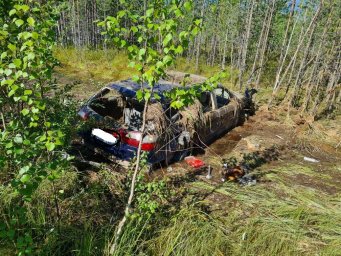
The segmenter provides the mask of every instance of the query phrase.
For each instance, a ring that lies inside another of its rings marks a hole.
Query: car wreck
[[[192,105],[180,110],[172,108],[169,100],[163,95],[176,86],[182,86],[178,82],[186,76],[182,73],[175,72],[169,75],[169,80],[161,80],[154,87],[153,92],[159,95],[158,99],[152,98],[146,114],[146,129],[143,137],[141,131],[144,102],[139,102],[136,97],[136,92],[140,89],[140,85],[130,80],[114,82],[108,85],[91,97],[81,108],[78,113],[82,120],[91,121],[89,127],[80,133],[85,144],[94,147],[98,147],[114,156],[118,160],[128,161],[135,157],[139,143],[142,139],[141,150],[146,153],[149,165],[163,162],[167,164],[171,162],[178,161],[191,153],[193,149],[200,148],[209,144],[230,130],[243,122],[245,113],[251,110],[252,99],[249,94],[242,95],[231,91],[219,85],[211,92],[202,92]],[[205,78],[193,75],[189,75],[190,81],[194,83],[205,81]]]

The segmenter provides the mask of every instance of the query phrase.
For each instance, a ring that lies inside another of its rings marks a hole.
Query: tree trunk
[[[314,86],[314,78],[318,76],[317,72],[321,57],[322,50],[322,46],[325,40],[326,33],[330,24],[331,16],[330,14],[325,25],[322,36],[321,37],[316,56],[311,72],[309,79],[308,78],[306,93],[304,99],[304,103],[303,101],[301,113],[306,112],[308,108],[309,103],[311,98],[311,94],[313,90]]]
[[[263,21],[261,32],[259,38],[255,55],[253,65],[251,71],[250,80],[249,78],[248,83],[252,81],[252,77],[256,70],[257,62],[258,64],[259,53],[263,39],[268,18],[268,16],[270,11],[270,7],[269,4],[266,13],[266,15]]]
[[[260,65],[256,81],[256,88],[258,89],[259,84],[264,63],[265,53],[267,48],[268,40],[268,36],[270,31],[273,15],[273,14],[275,7],[275,0],[272,0],[272,5],[271,7],[269,16],[268,21],[266,24],[266,29],[263,42],[262,45],[260,57]]]
[[[298,52],[300,51],[304,41],[304,39],[308,33],[309,33],[311,28],[316,21],[321,9],[323,2],[322,0],[318,8],[307,29],[300,40],[299,41],[295,52],[285,71],[283,75],[279,81],[276,88],[274,86],[274,89],[272,99],[274,96],[275,91],[278,91],[278,89],[281,84],[285,78],[290,68],[292,68],[292,65],[296,60]]]
[[[243,82],[243,76],[245,71],[246,65],[246,59],[248,48],[249,41],[251,28],[252,23],[253,13],[255,2],[255,0],[252,0],[252,2],[249,11],[245,34],[243,41],[243,46],[241,50],[241,62],[239,76],[239,89],[242,90]]]

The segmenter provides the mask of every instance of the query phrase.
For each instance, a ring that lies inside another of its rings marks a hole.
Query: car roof
[[[121,88],[123,88],[131,90],[136,92],[137,90],[141,89],[141,84],[140,84],[129,79],[130,80],[126,80],[118,81],[114,82],[108,85],[108,87],[114,89],[118,90]],[[154,87],[154,92],[161,92],[168,91],[175,87],[179,87],[180,85],[176,83],[172,83],[164,80],[160,80]],[[148,84],[144,83],[144,88],[150,88]]]
[[[106,88],[117,91],[126,97],[133,98],[136,96],[136,92],[140,89],[141,89],[141,84],[137,83],[130,79],[126,80],[125,80],[113,82],[109,84]],[[178,87],[186,88],[190,88],[193,84],[188,84],[190,85],[183,86],[177,83],[164,80],[159,80],[159,82],[154,86],[153,91],[159,95],[162,101],[166,100],[163,94],[164,92],[169,91],[173,88]],[[144,87],[150,89],[150,86],[147,84],[145,84]],[[218,88],[223,88],[222,84],[218,84]],[[154,101],[154,99],[151,100]]]
[[[114,82],[108,85],[107,88],[116,90],[122,94],[127,97],[135,97],[138,90],[141,89],[141,84],[140,84],[129,79],[130,80],[125,80]],[[168,81],[162,80],[161,80],[154,86],[153,91],[158,94],[162,97],[163,92],[168,91],[169,91],[173,88],[182,86],[176,83],[172,83]],[[145,83],[144,88],[150,88],[150,86],[146,84]],[[188,88],[191,86],[186,86],[183,88]]]

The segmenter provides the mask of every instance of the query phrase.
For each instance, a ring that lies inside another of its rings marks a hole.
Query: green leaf
[[[19,134],[18,134],[14,137],[13,141],[18,144],[22,144],[23,140],[22,136]]]
[[[147,17],[151,17],[154,12],[154,8],[151,8],[146,11],[146,15]]]
[[[176,48],[175,53],[182,54],[183,52],[183,47],[180,45]]]
[[[4,73],[6,76],[10,76],[12,74],[12,70],[10,69],[6,69],[5,71],[4,69]],[[9,96],[11,96],[10,94]]]
[[[29,60],[33,60],[35,58],[35,54],[31,52],[27,54],[27,56]]]
[[[132,67],[131,68],[135,67],[135,62],[131,61],[130,63],[129,61],[128,67]]]
[[[178,17],[182,15],[182,11],[180,9],[176,9],[174,12],[177,18]]]
[[[6,144],[5,147],[7,149],[9,149],[13,147],[13,142],[10,142]]]
[[[35,22],[34,18],[30,17],[27,19],[28,24],[32,27],[34,27],[35,23]]]
[[[144,99],[146,102],[149,98],[150,100],[151,95],[150,91],[146,91],[144,95]]]
[[[45,144],[48,151],[53,151],[55,147],[55,144],[52,142],[48,142]]]
[[[33,32],[31,33],[32,35],[33,40],[34,39],[38,39],[39,35],[37,32]]]
[[[16,91],[17,90],[12,89],[8,94],[8,97],[10,97],[14,95]]]
[[[122,48],[128,43],[124,40],[121,40],[120,48],[121,46]]]
[[[29,114],[29,109],[25,108],[21,111],[21,112],[23,116],[27,116],[25,115]]]
[[[45,141],[47,137],[46,138],[46,134],[42,134],[44,135],[40,136],[39,141],[41,142]]]
[[[165,57],[164,55],[163,62],[166,66],[167,65],[171,64],[173,59],[172,58],[170,55],[166,55]]]
[[[22,167],[19,171],[19,175],[22,175],[28,171],[30,167],[29,166],[26,166]]]
[[[16,46],[12,44],[9,44],[8,47],[12,52],[15,52],[16,50]]]
[[[0,57],[1,61],[2,60],[7,57],[7,52],[3,52]]]
[[[138,54],[139,56],[139,58],[141,58],[145,55],[146,51],[143,47],[142,49],[140,49]]]
[[[24,91],[24,95],[31,95],[32,94],[32,90],[31,90],[28,89]]]
[[[177,100],[175,101],[174,101],[171,103],[171,107],[178,109],[182,108],[184,105],[182,101]]]
[[[9,17],[10,16],[14,15],[17,11],[16,9],[12,9],[9,13]]]
[[[118,18],[121,18],[125,16],[126,12],[125,10],[122,10],[118,12],[117,15]]]
[[[37,127],[38,125],[38,123],[34,122],[30,122],[29,125],[30,129],[32,127]]]
[[[24,23],[24,21],[20,19],[17,19],[15,22],[16,26],[19,27],[23,25]]]
[[[197,19],[194,21],[195,25],[199,26],[201,24],[202,20],[203,19]]]
[[[138,32],[138,28],[136,26],[132,26],[131,29],[132,32],[134,33]]]
[[[191,32],[192,35],[195,36],[197,35],[199,31],[198,27],[194,27]]]
[[[27,183],[29,180],[30,182],[31,176],[28,174],[24,174],[20,179],[21,182],[23,183]]]
[[[20,8],[21,9],[25,12],[26,12],[31,8],[27,5],[21,5]]]
[[[163,41],[163,45],[165,46],[169,45],[168,44],[172,39],[172,34],[170,33],[168,33],[164,39]]]
[[[14,65],[18,68],[21,66],[22,62],[20,59],[14,59],[13,61]]]
[[[159,100],[161,99],[160,95],[157,94],[157,93],[153,93],[155,94],[153,95],[154,99]]]
[[[30,145],[31,144],[30,140],[26,139],[23,141],[24,146],[25,145]]]
[[[186,2],[185,1],[184,6],[186,10],[186,11],[190,11],[192,7],[191,2]]]
[[[138,90],[136,93],[136,96],[137,100],[141,101],[143,98],[143,91],[142,90]]]

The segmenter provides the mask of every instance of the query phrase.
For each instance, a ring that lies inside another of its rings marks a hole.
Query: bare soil
[[[292,123],[280,117],[276,111],[270,112],[264,108],[261,108],[241,126],[237,127],[208,146],[203,154],[196,155],[198,158],[204,161],[206,165],[212,167],[212,179],[208,181],[205,177],[207,173],[207,168],[202,168],[197,170],[191,167],[184,161],[179,162],[172,164],[168,167],[162,167],[151,174],[151,178],[167,176],[169,177],[182,176],[195,176],[195,179],[203,181],[216,186],[222,184],[220,171],[222,167],[222,160],[231,157],[235,157],[240,160],[244,154],[251,154],[256,157],[260,156],[263,160],[256,169],[259,183],[267,183],[267,179],[261,177],[272,169],[281,168],[286,168],[284,173],[277,173],[289,184],[296,186],[303,186],[330,194],[335,194],[341,192],[341,154],[335,146],[328,143],[324,140],[319,140],[312,135],[309,135],[310,131],[305,122],[298,122]],[[294,169],[290,170],[291,166],[295,165],[308,168],[316,172],[312,175],[308,175],[301,173],[296,174]],[[303,160],[304,156],[317,159],[319,163],[312,163]],[[323,173],[323,178],[318,177]],[[328,134],[327,129],[323,133]],[[287,175],[288,169],[291,174]]]

